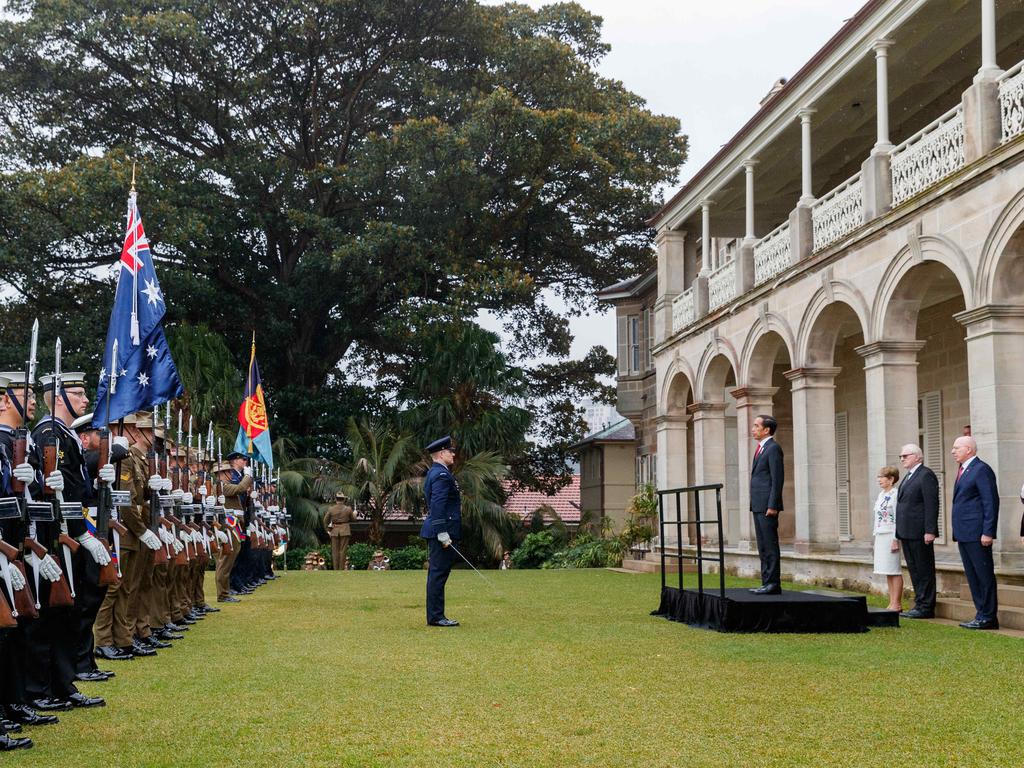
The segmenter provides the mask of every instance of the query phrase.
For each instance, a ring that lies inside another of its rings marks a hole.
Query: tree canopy
[[[598,349],[581,363],[566,362],[570,340],[565,317],[546,307],[545,294],[555,293],[575,312],[591,306],[593,290],[652,265],[650,234],[644,222],[657,207],[657,188],[673,181],[687,149],[676,119],[650,114],[642,99],[595,70],[605,52],[600,20],[573,3],[484,6],[470,0],[236,0],[66,3],[61,0],[12,0],[0,29],[0,265],[16,295],[5,303],[0,328],[23,322],[26,306],[55,314],[78,311],[83,295],[102,306],[70,321],[85,345],[103,336],[107,305],[101,300],[122,238],[125,195],[137,160],[139,201],[167,300],[169,325],[203,326],[223,338],[243,370],[252,329],[257,327],[262,374],[271,391],[272,424],[299,444],[299,453],[330,452],[339,447],[314,436],[341,435],[349,414],[384,403],[373,390],[379,367],[429,341],[433,323],[471,320],[484,308],[505,317],[522,356],[550,355],[559,362],[527,371],[533,390],[561,400],[545,414],[553,428],[564,428],[572,410],[566,388],[594,388],[594,374],[607,371],[607,354]],[[355,361],[361,380],[344,381],[344,360]],[[82,365],[98,371],[99,347]]]

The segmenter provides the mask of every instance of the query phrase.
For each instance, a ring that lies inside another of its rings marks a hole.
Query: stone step
[[[1000,583],[997,584],[997,599],[999,606],[1024,608],[1024,586],[1011,585]],[[960,595],[960,599],[968,602],[972,602],[969,585],[965,582],[961,585]]]
[[[938,598],[936,608],[937,617],[953,620],[959,622],[967,621],[975,619],[976,611],[972,601],[953,598]],[[1009,629],[1024,630],[1024,608],[1020,607],[999,605],[998,614],[998,619],[1001,627]]]
[[[660,556],[650,557],[641,560],[631,559],[623,559],[621,569],[644,573],[661,573],[661,563]],[[666,573],[678,573],[678,561],[674,558],[666,558]],[[684,563],[684,573],[696,573],[696,566],[692,563]]]

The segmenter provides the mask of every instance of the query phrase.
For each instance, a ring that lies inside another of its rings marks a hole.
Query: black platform
[[[867,631],[869,620],[866,598],[862,595],[845,595],[837,596],[785,590],[779,595],[754,595],[746,589],[726,589],[723,598],[717,590],[700,592],[665,586],[662,590],[660,607],[653,614],[690,625],[725,632],[820,633],[850,633]]]

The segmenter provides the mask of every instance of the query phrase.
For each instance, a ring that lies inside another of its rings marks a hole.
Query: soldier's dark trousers
[[[444,589],[453,564],[455,556],[451,549],[443,547],[435,538],[428,541],[429,564],[426,589],[426,616],[428,624],[433,623],[445,618],[445,598]]]
[[[247,539],[241,543],[240,551],[232,569],[230,583],[232,589],[238,591],[252,583],[252,551],[250,547],[250,541]]]
[[[85,548],[81,547],[74,556],[75,582],[76,593],[74,610],[74,619],[76,626],[76,658],[75,667],[77,673],[86,673],[97,669],[94,656],[94,639],[93,628],[97,615],[106,595],[107,587],[99,585],[99,566]]]
[[[28,700],[26,689],[26,677],[29,660],[29,651],[26,637],[28,625],[36,620],[18,617],[18,627],[7,630],[3,650],[0,654],[0,704],[26,704]]]
[[[48,698],[65,698],[78,691],[74,684],[76,672],[76,624],[73,608],[49,608],[49,583],[44,578],[40,583],[39,601],[41,606],[39,619],[26,623],[26,638],[29,650],[29,656],[26,673],[26,694],[29,699]]]

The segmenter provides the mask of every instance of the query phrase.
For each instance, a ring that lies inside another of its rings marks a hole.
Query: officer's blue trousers
[[[445,612],[445,600],[444,589],[456,556],[452,550],[441,545],[436,538],[428,539],[428,551],[429,563],[426,590],[426,616],[428,624],[432,624],[446,617]]]

